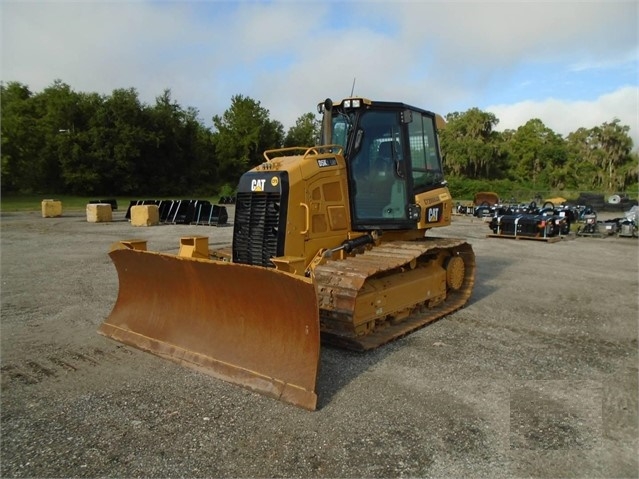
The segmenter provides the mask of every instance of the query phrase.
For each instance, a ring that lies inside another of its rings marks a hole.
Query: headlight
[[[363,104],[361,98],[349,98],[342,101],[342,107],[345,109],[354,109],[361,108]]]

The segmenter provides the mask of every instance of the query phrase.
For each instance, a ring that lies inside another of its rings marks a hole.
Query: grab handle
[[[302,235],[304,235],[308,233],[310,226],[310,211],[309,206],[305,203],[300,203],[300,205],[305,211],[305,229],[299,233]]]

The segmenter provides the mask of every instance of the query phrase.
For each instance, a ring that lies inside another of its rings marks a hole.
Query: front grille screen
[[[270,258],[281,255],[281,249],[278,243],[281,206],[280,193],[258,192],[237,192],[235,219],[233,238],[233,261],[237,263],[273,267]]]

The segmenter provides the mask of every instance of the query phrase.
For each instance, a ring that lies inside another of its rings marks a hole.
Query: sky
[[[58,1],[0,0],[1,34],[0,80],[24,83],[36,94],[60,79],[75,91],[108,95],[118,88],[136,88],[141,101],[150,105],[167,89],[182,108],[195,107],[203,124],[213,129],[212,117],[229,109],[233,95],[249,96],[269,111],[270,119],[280,121],[287,131],[303,114],[316,111],[316,105],[328,97],[338,101],[353,94],[374,100],[403,102],[444,115],[476,108],[494,114],[499,121],[495,130],[516,129],[532,119],[539,119],[549,128],[565,137],[580,127],[591,128],[616,119],[629,127],[635,150],[639,148],[639,1],[591,1],[435,1],[330,1],[174,1],[164,0]]]

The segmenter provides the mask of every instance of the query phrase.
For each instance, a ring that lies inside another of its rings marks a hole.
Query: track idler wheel
[[[465,265],[462,257],[458,256],[451,256],[446,263],[446,282],[449,288],[456,291],[460,289],[463,283],[465,275]]]

